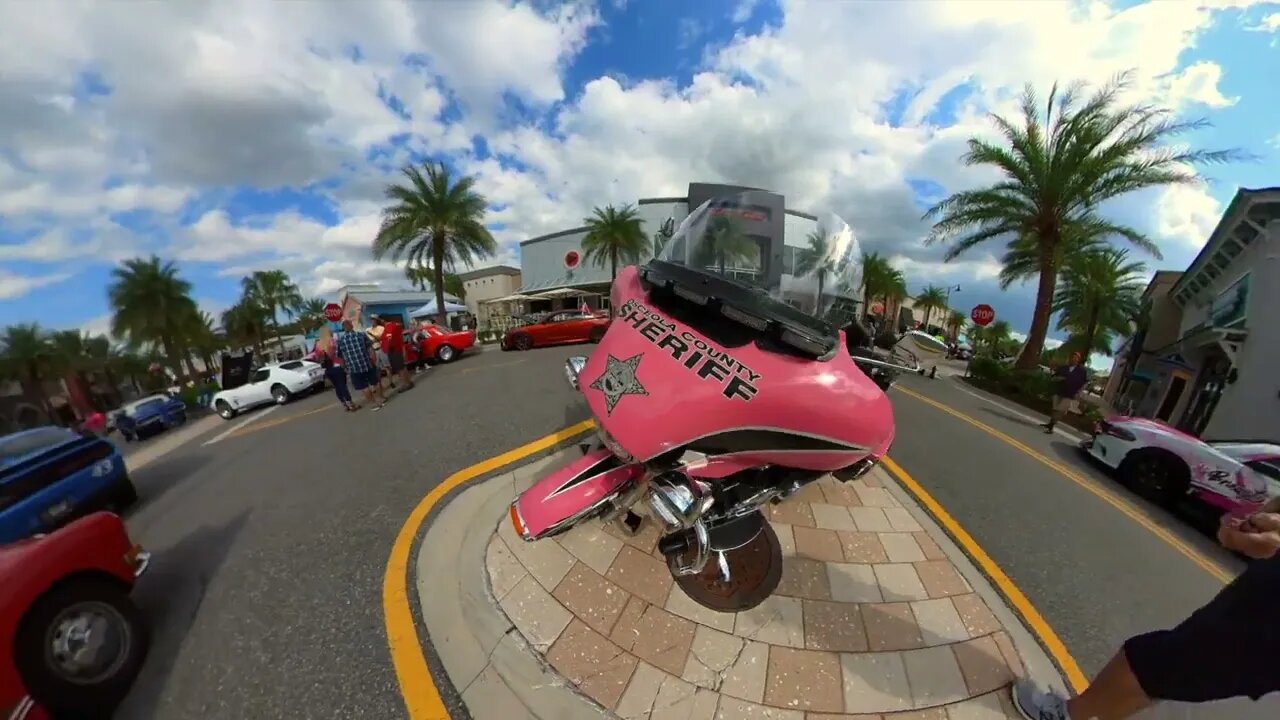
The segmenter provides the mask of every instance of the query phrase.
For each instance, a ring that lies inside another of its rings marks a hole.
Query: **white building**
[[[599,294],[588,298],[587,302],[594,307],[607,306],[611,268],[582,262],[582,241],[587,231],[587,227],[576,227],[521,242],[521,294],[530,295],[562,288],[571,288]],[[685,196],[640,199],[636,204],[647,235],[652,239],[656,237],[665,225],[670,228],[678,226],[687,216],[690,210],[713,198],[755,188],[697,183],[691,183]],[[814,215],[785,207],[784,196],[768,192],[768,207],[761,208],[759,223],[772,226],[769,230],[784,233],[783,275],[790,275],[794,267],[796,250],[805,247],[805,237],[816,228],[817,219]],[[752,268],[732,268],[731,270],[750,275]],[[639,259],[642,264],[653,256],[651,250]],[[571,298],[559,301],[563,304],[578,302]]]
[[[1173,301],[1169,310],[1177,320],[1177,339],[1161,347],[1148,349],[1151,344],[1131,338],[1128,349],[1119,353],[1113,373],[1116,397],[1140,395],[1151,402],[1139,404],[1183,430],[1212,440],[1245,439],[1280,442],[1280,324],[1269,318],[1269,313],[1280,312],[1280,188],[1238,191],[1202,251],[1180,277],[1161,291]],[[1128,392],[1129,384],[1141,379],[1152,384],[1139,393]],[[1172,325],[1173,320],[1162,309],[1160,322]],[[1157,368],[1143,376],[1144,365]],[[1149,355],[1155,363],[1139,361]]]

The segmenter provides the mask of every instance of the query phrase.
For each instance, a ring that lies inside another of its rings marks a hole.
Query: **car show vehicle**
[[[273,403],[283,405],[296,396],[323,389],[325,385],[325,373],[320,364],[306,360],[293,360],[261,366],[248,374],[247,382],[237,387],[221,390],[212,397],[212,407],[223,419],[230,420],[242,411]]]
[[[184,423],[187,419],[187,405],[181,400],[166,394],[157,394],[124,405],[115,421],[115,427],[126,441],[142,440]]]
[[[451,362],[459,356],[474,347],[476,338],[476,330],[453,331],[434,324],[422,326],[421,337],[417,347],[423,361],[428,364],[445,363]]]
[[[1138,417],[1114,417],[1098,423],[1091,437],[1080,444],[1089,457],[1115,472],[1120,480],[1148,498],[1168,505],[1189,497],[1216,511],[1235,514],[1248,512],[1280,493],[1280,445],[1259,442],[1205,441],[1156,420]]]
[[[525,350],[538,347],[590,342],[595,343],[600,342],[609,326],[611,319],[607,316],[602,317],[576,310],[564,310],[527,318],[526,322],[510,329],[504,335],[501,341],[501,349],[506,350]]]
[[[112,513],[100,512],[83,517],[51,533],[0,546],[0,718],[31,720],[47,718],[109,717],[126,695],[140,671],[148,649],[148,629],[129,595],[137,578],[147,570],[152,556],[131,540],[122,520]]]
[[[104,439],[82,435],[66,428],[46,426],[0,437],[0,543],[14,542],[38,533],[49,531],[90,512],[109,507],[121,509],[136,501],[137,493],[128,475],[124,460],[114,444]]]
[[[782,576],[782,545],[761,511],[829,474],[847,482],[872,470],[895,438],[893,408],[884,391],[898,373],[919,371],[906,350],[920,351],[921,339],[899,352],[869,347],[873,335],[851,318],[855,307],[843,288],[860,288],[860,251],[851,227],[835,215],[819,218],[816,232],[805,240],[819,258],[803,276],[783,271],[783,227],[756,209],[771,202],[767,193],[748,191],[706,202],[687,217],[655,260],[619,270],[610,294],[615,317],[591,357],[571,357],[565,365],[566,378],[583,395],[596,423],[596,440],[582,445],[583,456],[539,479],[513,502],[508,513],[516,535],[531,542],[553,537],[588,521],[620,522],[623,532],[636,532],[646,521],[632,506],[645,508],[662,533],[656,545],[677,585],[696,603],[723,613],[759,606],[777,588]],[[752,262],[750,273],[725,273],[727,251]]]

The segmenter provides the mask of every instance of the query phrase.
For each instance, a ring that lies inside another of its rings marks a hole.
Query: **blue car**
[[[187,422],[186,404],[181,400],[164,395],[154,395],[129,404],[116,419],[116,426],[126,441],[141,440]]]
[[[58,427],[41,427],[0,437],[0,544],[5,544],[55,529],[75,519],[104,508],[120,510],[136,501],[136,491],[128,475],[123,458],[114,445],[108,441]]]

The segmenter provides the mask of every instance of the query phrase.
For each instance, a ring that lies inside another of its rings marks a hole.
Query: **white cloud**
[[[185,262],[211,263],[230,276],[268,265],[289,270],[308,292],[324,293],[352,281],[399,282],[400,271],[368,258],[386,171],[414,155],[451,158],[489,198],[505,261],[513,256],[517,240],[575,225],[596,205],[681,193],[690,180],[729,181],[778,189],[794,208],[838,211],[853,224],[866,248],[887,253],[917,281],[992,282],[999,268],[989,251],[941,264],[942,249],[920,244],[927,229],[909,182],[927,178],[950,193],[991,177],[956,162],[970,136],[992,132],[985,113],[1008,110],[1026,81],[1046,89],[1054,80],[1104,80],[1126,67],[1138,69],[1134,97],[1203,112],[1236,102],[1221,91],[1222,68],[1209,58],[1186,66],[1184,54],[1214,19],[1213,10],[1247,2],[1150,3],[1117,11],[1102,3],[941,3],[924,13],[908,2],[851,6],[783,1],[784,21],[709,51],[701,72],[683,87],[666,80],[595,79],[570,97],[564,73],[601,19],[588,4],[548,4],[549,10],[505,3],[264,3],[236,0],[215,4],[56,4],[0,3],[0,107],[0,213],[37,239],[0,248],[0,259],[46,262],[158,249]],[[1182,253],[1201,244],[1221,211],[1203,188],[1177,187],[1129,199],[1116,211]],[[224,201],[229,187],[309,186],[320,182],[340,214],[332,228],[295,210],[235,223]],[[155,232],[127,238],[111,215],[146,209],[157,219]],[[516,96],[538,116],[526,126],[504,125],[499,100]],[[930,119],[951,92],[967,92],[946,121]],[[85,97],[85,73],[93,71],[111,94]],[[476,133],[499,157],[482,159],[469,152]],[[742,0],[731,15],[735,23],[749,20],[756,2]],[[394,138],[405,140],[379,162],[366,159]],[[887,108],[905,96],[906,110],[895,128]],[[405,112],[390,110],[379,95],[394,94]],[[422,62],[400,62],[414,52]]]
[[[58,273],[29,276],[22,276],[0,269],[0,300],[5,300],[20,297],[32,291],[66,281],[71,277],[71,273]]]

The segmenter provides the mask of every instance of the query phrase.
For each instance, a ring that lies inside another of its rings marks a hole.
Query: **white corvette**
[[[244,385],[216,393],[212,399],[212,407],[224,419],[230,420],[240,412],[257,406],[275,403],[282,405],[290,401],[294,396],[323,388],[325,379],[324,370],[318,363],[302,360],[294,360],[281,363],[265,365],[253,371]]]

